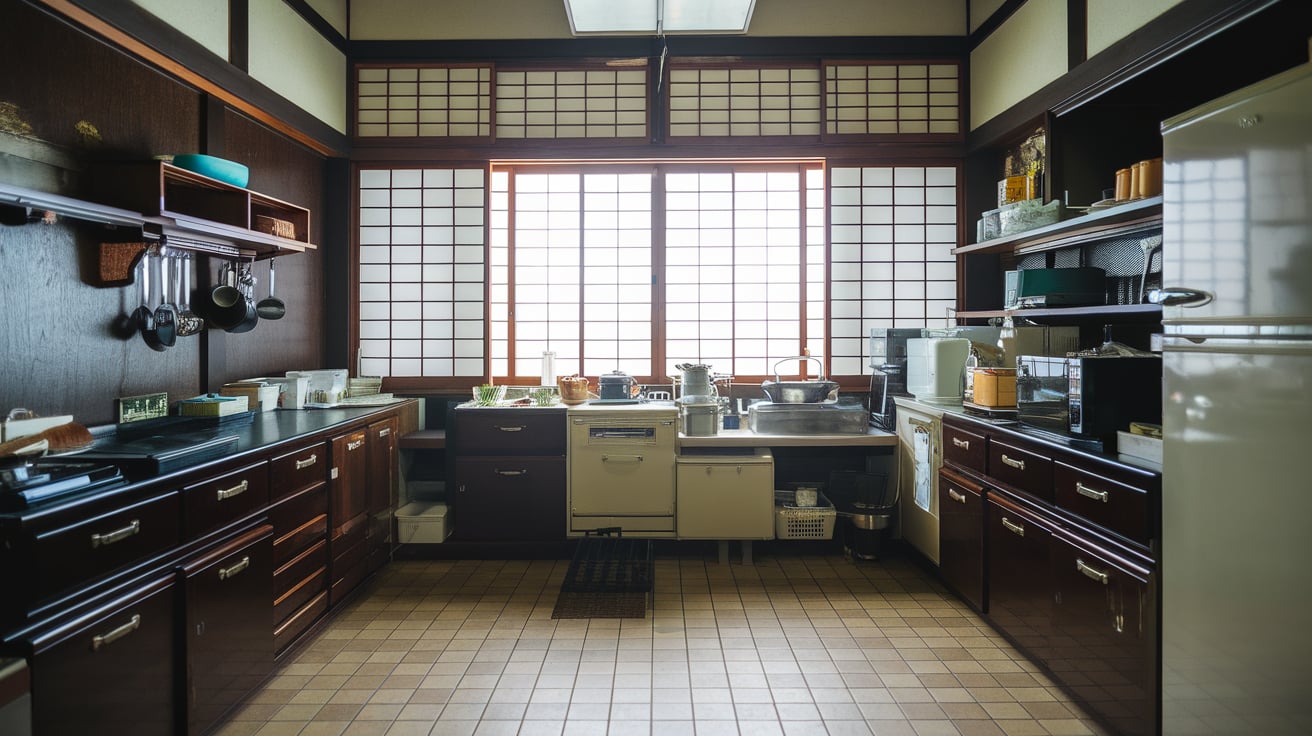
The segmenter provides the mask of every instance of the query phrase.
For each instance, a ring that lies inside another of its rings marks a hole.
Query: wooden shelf
[[[1138,232],[1161,228],[1162,220],[1162,196],[1127,202],[1128,203],[1026,231],[956,248],[953,254],[996,253],[1010,253],[1025,254],[1075,246],[1098,239],[1126,236]]]
[[[400,437],[398,447],[403,450],[428,449],[444,449],[446,445],[446,429],[434,429],[432,430],[418,430],[410,432]]]
[[[1087,320],[1113,317],[1121,320],[1139,318],[1150,320],[1160,320],[1162,309],[1160,305],[1152,304],[1136,304],[1132,305],[1104,305],[1077,307],[1045,308],[1027,308],[988,310],[960,311],[955,313],[957,320],[1012,317],[1037,318],[1060,318],[1064,320]]]

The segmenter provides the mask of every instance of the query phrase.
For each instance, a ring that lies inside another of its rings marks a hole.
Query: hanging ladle
[[[256,308],[257,314],[261,319],[276,320],[282,318],[286,311],[284,302],[274,296],[275,282],[274,259],[270,257],[269,295],[257,303]]]
[[[170,277],[169,270],[172,263],[172,257],[165,252],[165,247],[161,245],[154,255],[154,263],[157,271],[160,296],[160,303],[154,312],[155,330],[156,339],[164,347],[173,347],[176,343],[177,331],[177,315],[170,286]]]

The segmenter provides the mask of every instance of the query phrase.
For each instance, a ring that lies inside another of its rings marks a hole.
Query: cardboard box
[[[1117,450],[1118,454],[1137,458],[1158,464],[1162,463],[1163,455],[1163,443],[1161,439],[1124,431],[1117,431]]]
[[[993,408],[1016,408],[1016,370],[1001,368],[972,368],[970,380],[973,394],[966,400],[978,406]]]
[[[1032,198],[1032,187],[1030,177],[1022,175],[1009,176],[998,182],[998,207],[1008,204]]]
[[[444,503],[412,502],[400,508],[395,512],[398,529],[398,542],[403,543],[442,543],[449,537],[452,531],[448,506]]]
[[[215,394],[209,394],[179,401],[179,415],[186,416],[221,417],[248,411],[248,401],[246,396],[223,396]]]

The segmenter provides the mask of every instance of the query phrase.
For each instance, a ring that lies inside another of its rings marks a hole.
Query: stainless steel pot
[[[823,363],[817,358],[810,356],[796,356],[778,361],[774,366],[775,380],[762,382],[762,389],[770,401],[776,403],[819,403],[837,400],[838,383],[825,379]],[[820,378],[813,380],[806,379],[804,373],[802,381],[781,381],[779,374],[779,366],[787,362],[798,360],[814,361],[821,365]]]

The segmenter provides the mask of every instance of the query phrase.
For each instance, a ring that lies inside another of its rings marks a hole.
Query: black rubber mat
[[[650,602],[654,571],[652,548],[650,540],[624,539],[618,529],[600,529],[597,536],[588,536],[580,539],[563,580],[552,618],[644,618]]]

